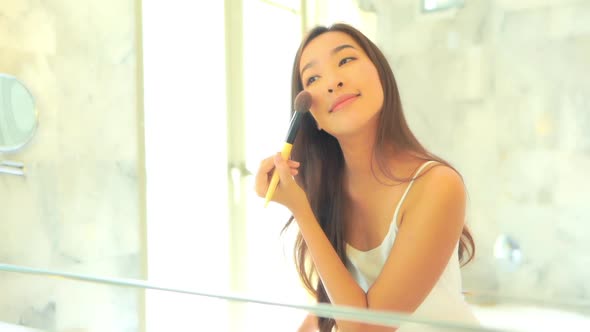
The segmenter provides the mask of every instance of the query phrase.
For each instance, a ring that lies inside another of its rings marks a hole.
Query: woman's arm
[[[435,167],[415,182],[414,187],[419,183],[428,190],[422,190],[419,199],[420,204],[406,210],[403,224],[400,228],[393,247],[381,273],[367,293],[360,288],[341,261],[319,224],[302,190],[294,180],[288,164],[280,158],[275,158],[274,162],[280,174],[280,183],[277,192],[277,200],[289,208],[293,214],[308,248],[315,267],[332,304],[409,313],[414,312],[432,289],[446,266],[459,239],[463,227],[465,206],[465,194],[463,183],[458,174],[448,167]],[[350,332],[363,331],[371,332],[395,331],[394,328],[337,320],[338,331]],[[264,188],[263,183],[267,177],[258,173],[259,188]],[[259,194],[265,190],[260,189]]]
[[[311,313],[307,315],[297,331],[298,332],[317,332],[318,330],[318,320],[316,316]]]
[[[307,245],[311,257],[318,274],[324,286],[332,304],[365,308],[367,307],[367,300],[366,293],[360,288],[338,256],[335,250],[321,228],[309,205],[305,208],[294,212],[294,217],[299,227],[301,233]],[[340,321],[336,320],[339,330],[344,331],[355,331],[360,330],[362,324],[356,322]]]
[[[320,278],[326,290],[332,304],[342,305],[365,308],[367,307],[366,294],[357,284],[341,261],[319,224],[310,206],[305,193],[293,179],[298,165],[286,161],[278,154],[273,157],[266,159],[262,162],[256,177],[256,190],[259,197],[264,197],[269,184],[269,176],[274,165],[279,173],[280,180],[272,200],[289,208],[298,224],[300,231],[308,247],[310,255]],[[354,322],[336,321],[340,331],[360,331],[362,324]]]
[[[333,304],[353,306],[381,310],[411,313],[415,311],[435,285],[445,268],[459,239],[464,224],[465,192],[462,180],[456,172],[446,167],[436,167],[422,177],[422,183],[414,185],[427,189],[420,192],[419,204],[407,209],[404,216],[404,224],[400,227],[393,247],[380,275],[366,294],[357,284],[337,255],[321,228],[309,207],[294,215],[319,275]],[[355,331],[386,332],[395,331],[395,328],[340,321],[336,321],[340,331]]]
[[[381,272],[369,290],[367,295],[369,307],[379,310],[387,310],[413,313],[430,292],[444,271],[455,249],[461,235],[464,225],[466,198],[464,186],[461,178],[455,171],[448,167],[434,167],[413,185],[417,196],[413,203],[407,207],[403,217],[403,223],[399,228],[394,244],[387,260]]]

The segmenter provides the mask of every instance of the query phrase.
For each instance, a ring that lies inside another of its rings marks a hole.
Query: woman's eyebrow
[[[343,44],[343,45],[338,46],[331,50],[331,55],[334,55],[344,49],[349,48],[355,49],[356,48],[351,45],[347,44]],[[314,65],[315,65],[316,61],[311,61],[303,67],[301,71],[300,76],[303,76],[304,71],[310,68]]]
[[[331,52],[332,56],[333,55],[344,49],[349,48],[356,49],[351,45],[347,44],[343,44],[343,45],[338,46],[334,48]]]

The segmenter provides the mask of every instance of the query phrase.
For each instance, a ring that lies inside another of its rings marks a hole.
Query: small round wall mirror
[[[19,150],[27,144],[31,140],[35,133],[38,123],[38,116],[34,98],[28,89],[15,77],[5,74],[0,73],[0,152],[14,152]]]

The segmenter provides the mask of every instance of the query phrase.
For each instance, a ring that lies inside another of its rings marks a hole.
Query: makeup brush
[[[302,117],[305,113],[309,111],[312,101],[311,95],[306,91],[301,91],[296,97],[294,103],[294,109],[295,111],[291,119],[285,143],[281,152],[281,155],[284,160],[288,160],[290,157],[291,150],[299,128]],[[279,176],[276,170],[273,173],[270,184],[265,197],[265,208],[268,204],[273,196],[279,181]]]

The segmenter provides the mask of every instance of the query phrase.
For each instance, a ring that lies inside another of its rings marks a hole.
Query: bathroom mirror
[[[0,152],[14,152],[19,150],[31,140],[36,130],[38,122],[38,117],[34,99],[32,95],[25,85],[16,78],[10,75],[0,73]]]

